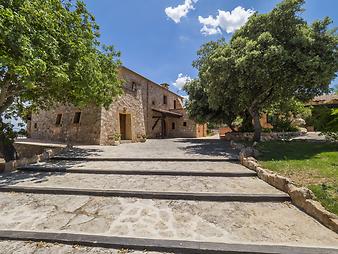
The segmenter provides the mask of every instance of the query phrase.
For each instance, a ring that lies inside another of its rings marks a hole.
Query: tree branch
[[[0,115],[4,112],[5,112],[8,107],[11,106],[11,105],[14,101],[14,96],[10,96],[12,97],[8,97],[5,102],[0,105]]]

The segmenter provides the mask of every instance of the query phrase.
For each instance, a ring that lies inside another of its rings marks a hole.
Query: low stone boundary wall
[[[59,153],[59,152],[66,147],[62,145],[52,145],[40,143],[28,142],[18,142],[13,144],[17,151],[18,156],[19,160],[12,161],[5,163],[0,161],[0,173],[3,172],[13,171],[18,167],[47,160]]]
[[[297,137],[306,135],[306,132],[262,132],[261,137],[261,141],[279,140],[285,139],[286,140]],[[249,141],[253,140],[254,133],[252,132],[231,132],[219,137],[222,139],[229,141]]]
[[[304,211],[327,227],[334,231],[334,232],[338,233],[338,216],[326,210],[318,201],[314,200],[315,197],[311,190],[304,187],[299,187],[294,184],[290,179],[279,175],[269,170],[263,168],[259,165],[257,161],[253,156],[257,156],[258,152],[257,150],[251,147],[245,147],[241,144],[236,144],[235,142],[231,142],[231,144],[234,148],[241,149],[240,156],[240,163],[244,166],[256,172],[259,178],[271,185],[284,192],[288,194],[291,198],[293,204]]]
[[[12,161],[5,163],[4,173],[5,172],[9,172],[14,170],[18,167],[26,166],[26,165],[40,162],[48,160],[52,157],[54,156],[62,150],[64,148],[54,148],[52,149],[45,149],[45,151],[43,153],[35,155],[29,158],[24,158],[17,160]]]
[[[48,160],[52,157],[54,156],[62,150],[64,148],[54,148],[52,149],[45,149],[45,151],[43,153],[35,155],[29,158],[23,158],[18,160],[7,162],[5,163],[5,167],[4,172],[9,172],[14,170],[19,167],[25,166],[29,164],[36,163]]]
[[[45,150],[51,149],[52,150],[57,149],[62,147],[64,146],[58,145],[56,146],[44,144],[38,144],[22,142],[17,142],[13,144],[15,148],[19,159],[24,158],[30,158],[36,155],[42,154],[46,151]]]

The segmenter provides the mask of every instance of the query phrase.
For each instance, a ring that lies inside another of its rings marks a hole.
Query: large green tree
[[[212,48],[203,57],[198,59],[199,81],[203,83],[211,108],[222,107],[226,108],[229,103],[228,98],[236,98],[238,110],[246,109],[253,118],[255,131],[254,140],[259,141],[261,134],[260,116],[270,105],[287,99],[294,98],[300,100],[306,100],[328,91],[330,82],[335,76],[338,69],[338,54],[337,50],[338,38],[335,30],[327,29],[331,22],[329,17],[309,25],[299,16],[304,0],[284,0],[269,13],[261,14],[256,13],[250,17],[247,23],[235,33],[229,43],[223,42]]]
[[[193,67],[199,70],[200,74],[204,73],[197,79],[193,80],[185,85],[184,89],[188,93],[189,97],[187,104],[187,109],[190,117],[198,122],[203,123],[207,122],[212,123],[226,123],[233,131],[234,129],[232,125],[237,116],[244,110],[240,107],[240,103],[237,96],[233,96],[230,92],[220,101],[214,101],[218,98],[209,98],[210,90],[210,84],[206,81],[211,80],[208,71],[209,66],[212,64],[210,55],[214,53],[219,48],[224,48],[227,44],[223,39],[215,42],[211,41],[202,46],[197,53],[198,59],[193,62]],[[224,99],[228,103],[222,103]]]
[[[36,108],[46,108],[56,103],[70,103],[77,106],[92,104],[108,106],[116,95],[121,93],[121,83],[118,77],[119,55],[112,46],[101,45],[99,41],[99,28],[95,21],[94,16],[88,12],[83,1],[61,0],[0,0],[0,123],[5,115],[10,113],[19,114],[23,112],[25,107]],[[7,132],[2,128],[0,137],[4,137]]]

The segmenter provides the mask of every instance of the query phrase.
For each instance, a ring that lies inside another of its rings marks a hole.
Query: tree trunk
[[[0,151],[2,155],[3,155],[6,162],[12,161],[16,159],[16,150],[12,142],[5,137],[5,135],[1,134],[0,137]]]
[[[241,132],[250,132],[254,131],[253,123],[253,119],[249,111],[246,110],[243,114],[242,119],[243,117],[243,120],[242,125],[240,129],[241,129]]]
[[[259,110],[254,109],[250,109],[249,111],[253,119],[254,130],[254,134],[253,141],[260,142],[261,138],[261,129],[260,119],[260,115],[258,111]]]
[[[5,129],[6,128],[4,123],[2,122],[1,115],[0,116],[0,152],[3,156],[6,162],[12,161],[16,159],[16,150],[13,144],[13,140],[5,135],[8,133]]]

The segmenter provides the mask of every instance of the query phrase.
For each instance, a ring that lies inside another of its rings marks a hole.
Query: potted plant
[[[112,145],[114,146],[118,146],[120,143],[121,139],[121,135],[119,133],[115,133],[114,135],[113,133],[113,140]]]
[[[147,138],[148,137],[144,134],[142,134],[140,138],[140,142],[144,143],[145,141],[146,143]]]

